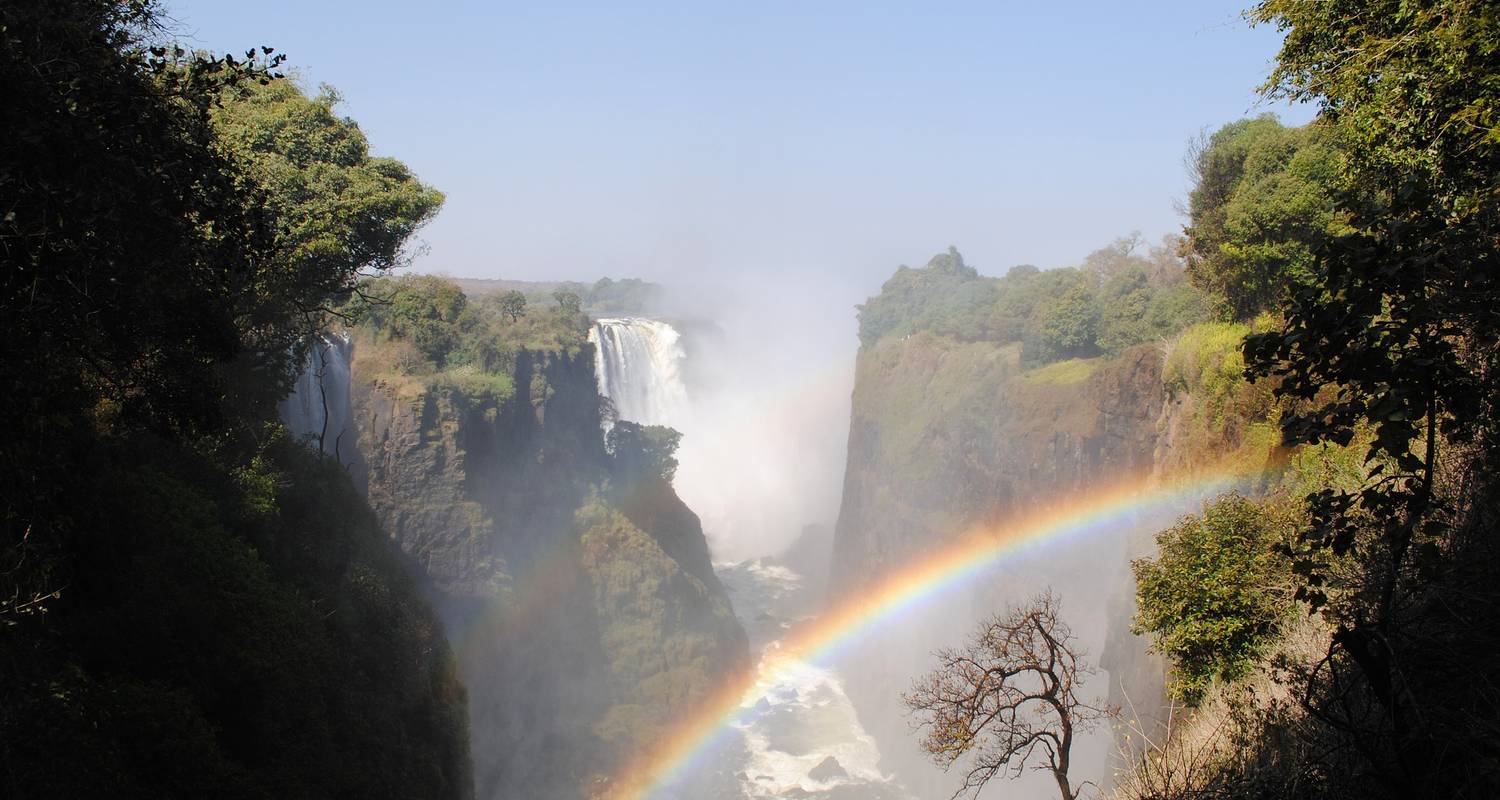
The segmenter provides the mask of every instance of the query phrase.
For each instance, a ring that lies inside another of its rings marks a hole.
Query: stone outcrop
[[[469,692],[476,797],[589,797],[621,759],[747,658],[745,637],[708,562],[707,546],[697,519],[666,484],[622,474],[603,446],[592,353],[521,353],[515,363],[515,396],[502,402],[442,385],[415,385],[384,380],[362,372],[356,347],[353,370],[353,411],[359,447],[350,470],[443,618]]]

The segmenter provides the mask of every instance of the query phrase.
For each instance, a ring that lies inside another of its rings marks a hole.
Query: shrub
[[[1154,559],[1138,559],[1132,565],[1137,584],[1137,612],[1132,630],[1152,637],[1154,650],[1166,656],[1172,664],[1171,692],[1194,706],[1214,680],[1231,682],[1249,673],[1293,609],[1289,562],[1276,549],[1292,527],[1289,512],[1274,504],[1262,504],[1230,492],[1205,506],[1202,516],[1188,516],[1157,536],[1158,554]]]

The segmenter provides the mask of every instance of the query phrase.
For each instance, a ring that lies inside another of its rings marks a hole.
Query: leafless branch
[[[1067,624],[1058,616],[1059,601],[1050,591],[987,621],[962,648],[938,651],[939,667],[916,683],[903,700],[926,733],[922,745],[934,762],[947,769],[966,757],[969,764],[962,784],[952,797],[977,796],[982,787],[997,776],[1018,777],[1027,767],[1048,771],[1055,777],[1062,800],[1075,800],[1081,787],[1072,786],[1068,777],[1070,750],[1075,735],[1114,715],[1114,711],[1096,702],[1083,702],[1076,696],[1077,681],[1093,673]]]

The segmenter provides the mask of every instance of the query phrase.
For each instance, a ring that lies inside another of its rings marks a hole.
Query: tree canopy
[[[276,73],[281,59],[268,47],[238,57],[198,55],[162,40],[162,19],[151,0],[60,0],[0,5],[0,79],[6,146],[0,148],[0,376],[0,559],[0,794],[12,797],[465,796],[469,791],[464,701],[440,627],[389,551],[375,519],[341,468],[287,438],[272,416],[298,358],[292,347],[361,268],[386,266],[409,230],[432,212],[436,198],[391,162],[375,170],[389,181],[362,194],[356,174],[368,167],[345,122],[314,115],[292,133],[245,150],[224,136],[226,123],[260,131],[271,117],[242,118],[250,98],[277,98],[287,111],[305,100]],[[360,245],[384,224],[355,214],[389,214],[391,205],[345,206],[342,198],[414,191],[421,199],[379,244]],[[352,248],[333,257],[303,225]],[[306,149],[321,133],[345,142],[342,151]],[[299,152],[277,180],[262,166]]]
[[[1139,236],[1124,237],[1090,254],[1081,267],[1041,270],[1029,265],[1016,266],[999,278],[982,276],[954,249],[936,256],[921,270],[903,266],[883,285],[881,293],[859,307],[860,339],[868,346],[885,337],[927,331],[962,341],[1022,342],[1024,361],[1033,366],[1069,358],[1114,355],[1131,346],[1161,339],[1207,316],[1207,307],[1200,293],[1187,284],[1174,242],[1141,250]]]
[[[1202,516],[1189,516],[1157,535],[1157,556],[1132,562],[1138,590],[1135,631],[1152,635],[1154,649],[1171,659],[1173,694],[1196,706],[1213,681],[1231,682],[1249,673],[1293,609],[1289,567],[1275,546],[1285,540],[1293,521],[1267,516],[1266,507],[1231,493],[1205,506]]]
[[[1190,163],[1197,181],[1189,199],[1186,250],[1188,273],[1194,283],[1237,320],[1249,319],[1261,311],[1278,308],[1296,289],[1312,281],[1314,252],[1329,238],[1345,230],[1344,216],[1335,210],[1335,196],[1340,189],[1339,152],[1324,126],[1285,127],[1271,114],[1226,124],[1196,150]]]

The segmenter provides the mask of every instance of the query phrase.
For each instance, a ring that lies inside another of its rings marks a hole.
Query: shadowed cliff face
[[[353,469],[386,529],[424,581],[447,626],[469,695],[477,797],[581,798],[601,788],[615,760],[649,739],[669,719],[747,658],[745,637],[709,564],[707,547],[697,518],[664,482],[622,473],[603,448],[592,353],[586,348],[575,355],[521,352],[513,373],[515,396],[503,401],[448,389],[402,387],[362,374],[356,348],[353,397],[360,452]]]
[[[858,357],[844,498],[837,526],[831,578],[837,592],[852,593],[974,527],[1087,495],[1095,487],[1151,471],[1164,399],[1161,352],[1154,346],[1137,346],[1112,359],[1067,360],[1024,371],[1017,343],[961,342],[923,331],[909,336],[888,336],[864,347]],[[1088,691],[1120,701],[1127,692],[1144,713],[1160,702],[1161,667],[1128,632],[1130,605],[1128,562],[1134,545],[1123,539],[1058,551],[1001,568],[995,576],[877,633],[854,660],[870,666],[848,670],[848,685],[864,723],[878,739],[887,764],[922,797],[950,794],[954,778],[928,765],[899,706],[899,696],[930,664],[932,649],[961,641],[976,621],[1050,584],[1063,595],[1067,615],[1104,671]],[[1076,779],[1102,780],[1111,744],[1107,732],[1075,747]],[[1116,672],[1130,685],[1117,687]]]

